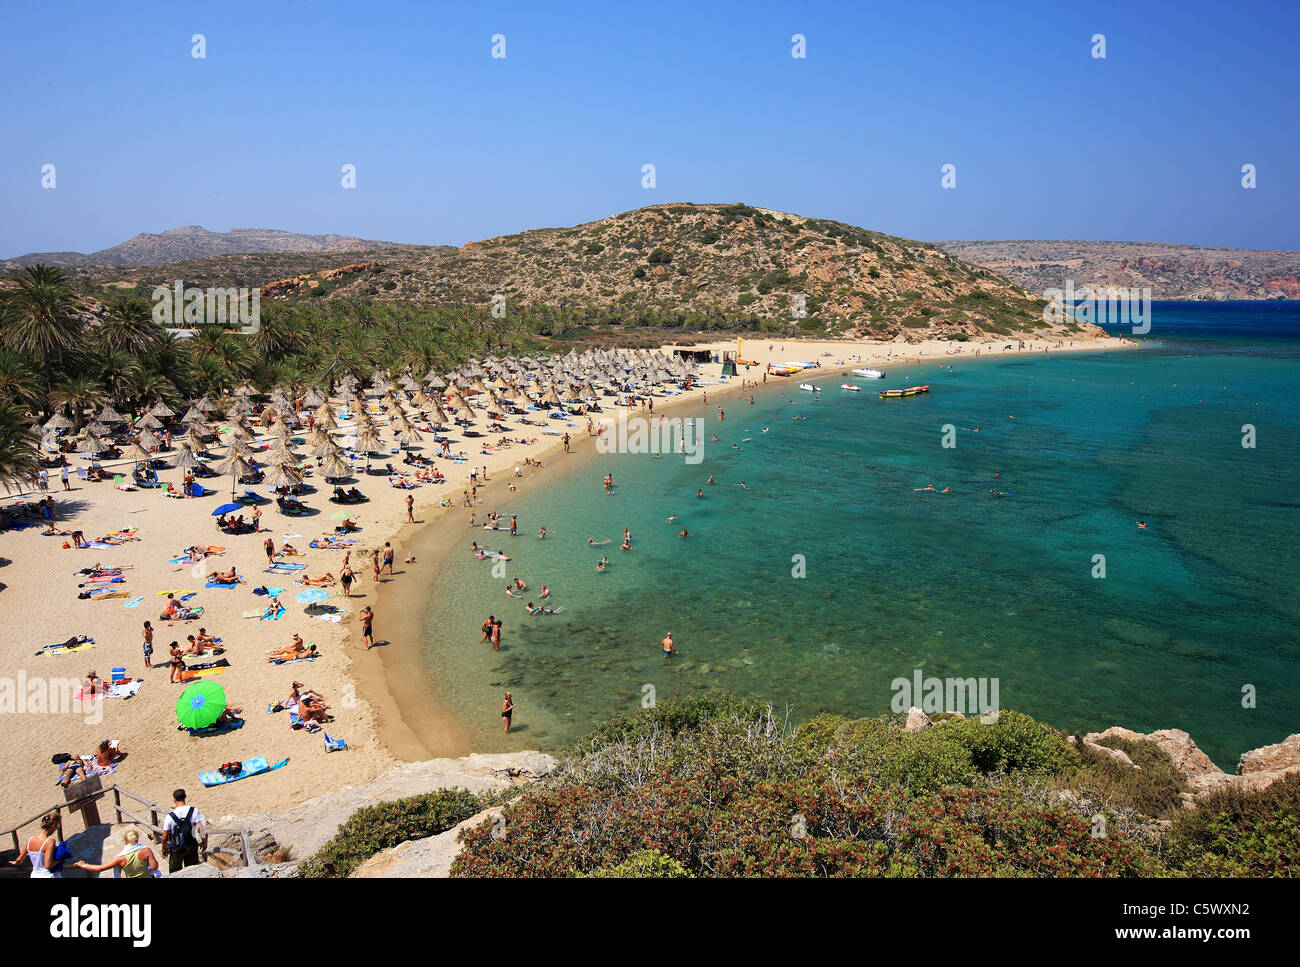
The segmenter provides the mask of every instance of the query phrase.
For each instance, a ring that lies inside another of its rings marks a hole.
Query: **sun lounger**
[[[326,731],[324,734],[325,748],[326,752],[347,750],[348,747],[344,739],[331,738]]]

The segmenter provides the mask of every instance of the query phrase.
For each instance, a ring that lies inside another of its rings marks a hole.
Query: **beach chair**
[[[91,479],[84,467],[76,467],[75,470],[76,474],[80,480],[87,483],[91,482]]]
[[[269,499],[253,491],[246,489],[243,494],[237,501],[242,504],[252,504],[265,502]]]
[[[206,489],[200,484],[196,483],[192,484],[191,495],[193,497],[199,497],[208,496],[216,493],[216,491]]]
[[[326,752],[347,750],[348,747],[344,739],[335,739],[331,737],[325,731],[324,736],[325,748]]]

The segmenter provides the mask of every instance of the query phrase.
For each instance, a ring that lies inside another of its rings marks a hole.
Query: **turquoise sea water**
[[[1241,752],[1300,730],[1300,596],[1296,595],[1300,545],[1300,303],[1212,305],[1156,304],[1152,334],[1138,351],[936,362],[891,370],[884,387],[930,383],[929,395],[879,401],[880,381],[856,380],[864,391],[847,393],[829,376],[816,398],[787,379],[746,401],[699,409],[706,428],[704,461],[694,467],[673,456],[608,455],[509,505],[520,517],[519,538],[469,529],[430,591],[425,646],[431,687],[464,719],[478,748],[560,747],[612,713],[639,707],[647,685],[661,698],[713,687],[766,697],[798,721],[824,710],[862,717],[889,711],[893,679],[912,676],[997,679],[1001,707],[1019,709],[1062,728],[1183,728],[1229,772]],[[512,555],[506,577],[551,586],[559,615],[533,618],[467,549],[474,539]],[[479,624],[491,612],[505,621],[502,651],[480,644]],[[513,737],[501,737],[497,713],[506,687],[518,704]],[[657,642],[672,630],[680,656],[661,659]],[[1243,686],[1257,691],[1256,708],[1242,708]],[[618,550],[624,526],[633,532],[633,551]],[[1245,424],[1255,426],[1256,447],[1242,447]],[[615,495],[601,492],[604,473],[614,473]],[[806,577],[792,577],[796,554],[806,560]],[[945,425],[953,426],[956,447],[942,447]],[[612,561],[606,572],[592,571],[602,552]],[[1105,555],[1105,578],[1096,578],[1095,555]],[[532,535],[543,524],[555,534],[543,542]],[[612,541],[592,550],[588,537]]]

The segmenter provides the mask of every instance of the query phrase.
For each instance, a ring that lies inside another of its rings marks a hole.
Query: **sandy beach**
[[[0,678],[10,681],[17,707],[3,719],[10,766],[0,828],[13,825],[64,799],[50,757],[56,753],[88,754],[105,738],[118,740],[128,756],[106,780],[158,803],[169,803],[171,790],[182,785],[210,819],[282,809],[319,793],[371,779],[396,762],[471,752],[453,713],[431,705],[412,638],[419,630],[422,603],[412,589],[425,585],[443,547],[468,524],[469,511],[459,505],[470,467],[439,463],[447,482],[401,491],[379,476],[361,476],[355,484],[372,499],[353,508],[360,529],[350,557],[359,579],[351,598],[331,597],[329,602],[348,611],[338,623],[311,616],[297,600],[293,575],[267,573],[262,540],[289,541],[305,553],[287,560],[308,565],[305,574],[340,573],[343,550],[306,548],[311,539],[333,531],[338,506],[327,501],[330,489],[318,476],[308,478],[319,490],[305,499],[313,516],[286,518],[271,503],[263,509],[263,533],[231,536],[218,532],[210,512],[230,496],[229,476],[203,481],[217,496],[170,500],[159,490],[118,491],[110,481],[86,483],[74,476],[68,493],[52,473],[49,493],[57,500],[57,526],[93,537],[134,527],[137,538],[107,549],[64,549],[65,537],[42,535],[40,527],[4,533],[0,577],[8,620],[0,636]],[[716,362],[701,367],[707,385],[656,400],[655,415],[701,408],[705,392],[710,406],[762,385],[763,364],[791,360],[818,361],[818,378],[861,365],[880,367],[1007,354],[1008,339],[908,344],[752,339],[744,342],[744,358],[760,364],[720,386]],[[177,730],[175,706],[183,685],[168,683],[167,646],[201,627],[222,640],[229,666],[212,678],[243,711],[245,725],[225,735],[198,738]],[[486,453],[479,447],[501,434],[453,444],[488,474],[474,512],[506,511],[511,483],[527,493],[595,450],[580,416],[566,428],[573,438],[573,453],[565,456],[560,436],[537,436],[536,442]],[[36,706],[37,679],[79,683],[91,668],[105,679],[116,668],[145,683],[132,699],[106,698],[79,708],[52,710]],[[322,735],[290,730],[287,712],[268,714],[267,705],[285,698],[295,680],[323,694],[336,718],[325,731],[348,742],[346,752],[326,753]],[[258,755],[291,761],[283,769],[230,785],[204,790],[196,774]],[[247,582],[229,590],[208,588],[188,563],[168,563],[191,544],[223,545],[226,551],[206,560],[207,572],[235,568]],[[78,570],[98,564],[124,567],[123,598],[80,600]],[[161,622],[162,591],[192,591],[204,614],[196,621]],[[1111,350],[1133,346],[1129,340],[1111,339],[1025,343],[1026,353]],[[279,666],[266,663],[265,652],[288,645],[295,632],[320,648],[316,660]],[[266,601],[250,592],[259,585],[282,587],[286,613],[276,621],[240,617]],[[396,547],[394,575],[375,586],[368,555],[388,541]],[[94,648],[34,658],[35,650],[80,634],[95,638]],[[376,649],[363,651],[358,614],[367,604],[375,609]],[[146,618],[155,625],[153,670],[143,668],[141,627]],[[537,429],[508,422],[510,438],[535,436]],[[180,487],[181,470],[165,470],[158,477]],[[129,472],[132,460],[104,463],[111,472]],[[767,388],[797,384],[797,378],[767,378]],[[414,524],[407,522],[406,494],[414,495]],[[736,349],[732,340],[691,348]],[[542,461],[543,469],[524,466],[525,458]],[[612,409],[597,418],[610,419],[623,410]]]

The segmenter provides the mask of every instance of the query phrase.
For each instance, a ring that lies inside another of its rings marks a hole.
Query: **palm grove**
[[[79,433],[105,403],[124,413],[140,414],[159,401],[172,406],[202,397],[216,400],[245,383],[263,392],[277,385],[295,392],[311,385],[324,385],[348,375],[364,383],[375,371],[423,373],[451,368],[477,351],[515,348],[524,334],[486,312],[392,304],[317,302],[313,305],[275,304],[263,307],[257,331],[246,334],[212,325],[199,327],[184,339],[155,322],[147,288],[123,291],[91,308],[58,268],[35,264],[24,269],[0,295],[0,480],[9,491],[30,484],[38,470],[41,427],[60,414],[72,423],[68,432]]]

